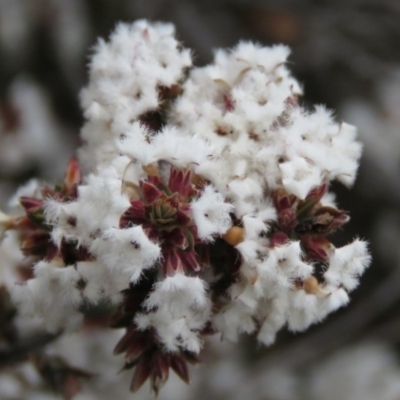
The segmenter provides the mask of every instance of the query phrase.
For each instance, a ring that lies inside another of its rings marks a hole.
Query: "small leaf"
[[[190,269],[195,271],[199,271],[201,269],[196,259],[195,253],[192,251],[179,251],[179,256],[183,265],[186,269]]]
[[[151,369],[149,361],[144,357],[143,357],[137,365],[131,381],[130,390],[133,392],[137,392],[149,377],[150,375]]]
[[[148,181],[144,180],[143,179],[140,183],[140,189],[146,203],[149,204],[153,203],[156,199],[160,198],[163,194],[156,186]]]
[[[329,256],[331,255],[335,248],[331,242],[324,238],[319,236],[307,235],[303,235],[301,238],[301,243],[305,249],[308,257],[312,259],[320,260],[326,262],[329,260]]]
[[[131,207],[127,210],[123,214],[120,219],[120,228],[126,228],[132,225],[133,224],[141,224],[145,222],[145,208],[143,203],[139,200],[136,200],[131,202]]]
[[[119,341],[114,349],[114,353],[115,355],[120,354],[128,350],[132,343],[133,342],[139,339],[141,333],[137,331],[134,327],[130,327],[125,334]]]
[[[174,371],[185,383],[189,384],[190,382],[190,378],[188,369],[186,361],[181,357],[183,356],[172,356],[171,359],[170,363],[171,367]]]
[[[23,196],[19,198],[19,201],[22,206],[23,206],[27,213],[28,212],[35,211],[38,209],[43,207],[45,205],[44,204],[43,200],[38,199],[26,196]]]

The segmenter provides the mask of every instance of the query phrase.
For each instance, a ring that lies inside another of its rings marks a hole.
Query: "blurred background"
[[[159,395],[159,399],[217,399],[314,400],[400,399],[400,0],[235,0],[0,0],[0,207],[5,209],[7,200],[19,185],[34,177],[55,181],[62,178],[67,161],[79,144],[79,131],[83,121],[79,105],[79,89],[88,82],[86,66],[90,49],[98,36],[107,37],[118,21],[127,22],[142,18],[174,22],[178,37],[185,46],[193,49],[195,64],[203,65],[211,61],[214,48],[234,46],[239,40],[251,40],[266,45],[284,43],[292,48],[289,68],[304,87],[306,105],[324,104],[335,111],[337,119],[359,126],[359,140],[364,143],[364,153],[355,187],[350,191],[338,185],[334,187],[341,209],[350,210],[351,221],[333,242],[338,245],[349,242],[356,234],[372,243],[373,264],[361,280],[361,286],[353,293],[350,306],[332,315],[323,323],[299,334],[282,331],[275,345],[270,348],[259,347],[253,337],[244,338],[237,344],[222,343],[215,337],[206,346],[203,365],[193,372],[193,384],[188,387],[173,378]],[[148,386],[137,395],[128,394],[129,381],[122,383],[125,377],[104,380],[97,392],[79,395],[81,399],[130,398],[148,398]],[[13,376],[10,369],[0,374],[0,399],[11,400],[22,398],[4,390]],[[97,374],[107,373],[108,365],[97,362]],[[36,397],[28,389],[23,398],[45,399],[43,394]],[[97,345],[89,351],[98,352],[103,339],[99,336]],[[60,348],[73,348],[70,337],[68,344],[59,344]],[[59,398],[51,393],[48,398]]]

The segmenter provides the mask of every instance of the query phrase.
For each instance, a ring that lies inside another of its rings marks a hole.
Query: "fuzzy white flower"
[[[176,352],[182,346],[189,351],[196,353],[200,351],[202,344],[196,332],[202,329],[207,322],[210,316],[210,306],[209,301],[206,296],[206,291],[205,284],[201,279],[188,277],[181,274],[176,274],[175,276],[166,278],[155,286],[154,290],[145,301],[144,306],[150,311],[147,313],[139,314],[135,317],[135,321],[139,329],[144,330],[150,327],[154,327],[161,341],[168,351]]]
[[[152,267],[156,261],[160,256],[160,248],[154,243],[150,241],[139,225],[131,228],[122,230],[114,228],[104,230],[101,237],[94,239],[90,246],[91,253],[97,256],[100,261],[107,265],[110,270],[116,272],[119,270],[125,271],[130,273],[132,282],[137,280],[144,269]]]
[[[231,225],[231,220],[229,214],[233,210],[233,206],[229,203],[225,203],[224,197],[211,186],[207,186],[202,193],[199,199],[191,204],[191,209],[193,213],[193,217],[197,226],[199,237],[204,240],[212,240],[215,235],[223,235]]]
[[[75,269],[71,266],[67,267],[42,261],[35,266],[35,273],[36,279],[32,279],[27,282],[25,286],[15,285],[12,295],[16,303],[20,308],[22,313],[40,317],[48,331],[53,332],[57,332],[61,329],[73,330],[80,324],[83,317],[77,310],[82,301],[77,285],[79,280],[79,275]]]
[[[352,243],[340,248],[336,248],[330,259],[330,267],[324,275],[327,282],[333,285],[337,286],[341,285],[348,290],[353,290],[358,284],[359,280],[359,276],[363,273],[366,266],[370,261],[370,256],[367,249],[366,243],[357,239]]]
[[[187,362],[194,362],[203,345],[203,335],[219,331],[225,339],[236,340],[241,333],[257,333],[259,341],[271,345],[278,331],[285,325],[293,331],[303,330],[345,304],[370,260],[365,242],[358,240],[337,250],[326,237],[348,221],[348,214],[336,207],[328,184],[334,179],[351,186],[355,177],[361,150],[354,127],[333,121],[332,113],[320,106],[309,112],[299,102],[301,88],[285,66],[289,51],[285,46],[263,47],[244,41],[232,50],[217,50],[212,64],[185,72],[191,65],[190,51],[182,48],[175,38],[173,25],[143,21],[132,24],[119,24],[108,42],[99,40],[91,60],[88,85],[82,92],[81,99],[86,121],[81,133],[84,143],[79,152],[80,169],[76,159],[69,163],[64,183],[58,187],[32,187],[21,193],[20,203],[25,212],[7,228],[21,232],[23,254],[32,262],[33,277],[12,292],[22,314],[40,315],[46,328],[53,331],[74,328],[93,307],[114,307],[114,324],[127,330],[115,348],[115,353],[126,353],[126,367],[136,366],[131,388],[136,391],[148,377],[155,392],[164,383],[171,367],[183,380],[188,381]],[[0,226],[5,226],[10,217],[0,214]]]

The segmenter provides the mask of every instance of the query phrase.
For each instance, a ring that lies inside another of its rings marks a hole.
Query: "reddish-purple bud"
[[[312,260],[319,260],[325,262],[329,261],[329,256],[331,255],[335,248],[331,242],[324,238],[319,236],[305,235],[301,238],[301,243],[304,248],[308,258]]]
[[[279,212],[278,217],[278,223],[280,230],[281,230],[286,233],[290,233],[295,227],[297,224],[297,217],[295,211],[289,208]]]
[[[316,207],[319,203],[321,199],[326,192],[328,188],[328,183],[323,184],[314,188],[309,192],[304,201],[299,203],[297,211],[297,215],[298,219],[301,219],[312,215]]]
[[[21,196],[19,200],[21,205],[22,205],[28,214],[36,211],[44,206],[44,204],[43,200],[25,196]]]
[[[131,202],[131,207],[127,210],[123,214],[120,219],[120,228],[126,228],[132,225],[136,225],[144,223],[146,221],[145,216],[145,207],[142,201],[138,200],[136,200]]]
[[[181,356],[172,356],[171,359],[170,363],[171,367],[176,374],[186,383],[188,384],[190,383],[190,379],[188,367],[185,359]]]
[[[171,193],[177,193],[182,201],[195,195],[197,191],[191,182],[191,170],[181,170],[171,167],[170,176],[168,184],[168,187]]]
[[[174,271],[176,271],[181,264],[181,262],[177,249],[173,247],[168,247],[170,248],[163,248],[163,257],[161,262],[163,269],[165,275],[168,275]]]
[[[234,110],[235,106],[234,102],[230,96],[226,94],[224,94],[223,97],[223,99],[225,111],[230,112]]]
[[[175,228],[164,235],[166,235],[166,241],[165,239],[166,246],[172,247],[178,249],[185,249],[189,246],[188,245],[187,235],[185,230],[180,228]]]
[[[142,180],[140,183],[140,189],[146,204],[150,204],[154,202],[158,198],[162,197],[163,193],[152,183],[147,180]]]
[[[40,231],[37,231],[32,233],[22,242],[21,246],[21,250],[26,256],[31,255],[43,256],[47,254],[48,250],[55,247],[53,243],[51,242],[51,238],[49,233]]]
[[[297,197],[293,195],[289,194],[283,189],[277,189],[273,194],[273,199],[275,207],[277,210],[279,212],[286,209],[291,208],[293,207],[297,200]]]
[[[304,218],[297,224],[295,228],[295,232],[300,235],[309,234],[325,236],[330,234],[347,222],[348,222],[349,218],[346,212],[329,207],[320,207],[314,215],[308,218]]]
[[[195,271],[199,271],[200,267],[197,261],[194,251],[179,251],[179,256],[181,260],[183,267],[187,269]]]
[[[328,188],[328,184],[327,183],[323,183],[322,185],[315,187],[307,194],[306,199],[308,199],[313,198],[316,203],[318,203],[322,198],[325,193],[326,193]]]
[[[312,219],[316,232],[327,235],[333,232],[342,226],[349,221],[349,217],[345,211],[336,209],[332,207],[320,207],[317,211]]]
[[[167,354],[161,354],[163,353],[158,354],[156,353],[154,357],[153,362],[151,378],[151,384],[153,391],[157,394],[162,386],[163,386],[168,378],[169,374],[169,369],[170,365],[169,362],[170,356]]]
[[[282,232],[276,232],[268,239],[270,240],[269,247],[272,248],[288,244],[290,240],[288,235],[286,233]]]
[[[151,360],[146,357],[142,357],[138,363],[137,363],[134,374],[132,378],[130,389],[133,393],[139,390],[140,388],[145,382],[149,377],[151,372]]]

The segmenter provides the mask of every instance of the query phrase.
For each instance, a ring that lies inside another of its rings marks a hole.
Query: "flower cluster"
[[[75,329],[93,306],[114,311],[112,325],[126,328],[126,333],[115,347],[115,353],[125,353],[125,368],[135,368],[131,389],[136,390],[149,378],[156,393],[173,369],[185,382],[189,380],[187,363],[196,363],[206,335],[219,332],[223,338],[234,340],[242,333],[256,333],[259,341],[268,345],[274,343],[276,332],[286,325],[293,331],[303,330],[345,304],[370,260],[366,243],[358,239],[344,247],[336,248],[326,237],[349,221],[347,213],[337,208],[328,187],[331,181],[338,180],[349,187],[354,181],[361,151],[354,126],[335,123],[330,112],[321,106],[307,112],[299,102],[301,88],[285,66],[289,51],[284,45],[267,48],[244,42],[233,49],[217,51],[212,65],[192,69],[191,54],[175,40],[173,25],[140,21],[130,25],[120,23],[108,42],[99,40],[90,64],[90,82],[81,94],[86,121],[81,134],[84,143],[79,151],[82,177],[76,160],[71,160],[63,188],[39,190],[31,185],[22,190],[21,204],[25,210],[26,217],[1,217],[2,230],[16,230],[22,240],[22,252],[31,259],[31,279],[13,289],[12,296],[21,313],[39,316],[48,330]]]

